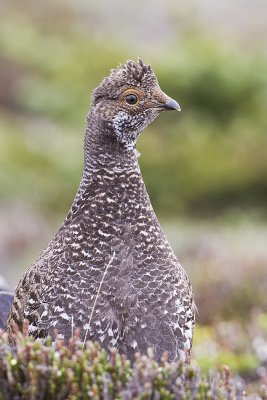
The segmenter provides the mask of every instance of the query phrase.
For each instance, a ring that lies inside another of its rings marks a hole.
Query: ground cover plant
[[[28,399],[32,400],[51,399],[63,400],[70,399],[123,399],[127,400],[136,399],[199,399],[219,399],[267,399],[267,390],[263,385],[253,388],[256,391],[252,394],[247,393],[245,383],[236,376],[232,376],[228,367],[224,365],[221,372],[210,371],[204,374],[194,362],[190,366],[179,362],[168,363],[166,355],[163,355],[161,361],[157,363],[150,352],[145,356],[137,355],[133,365],[122,355],[118,354],[115,350],[109,356],[95,344],[87,342],[85,346],[75,337],[65,346],[60,340],[53,344],[49,338],[45,343],[26,338],[21,334],[17,335],[16,345],[13,349],[8,346],[6,335],[2,334],[0,340],[0,400]]]

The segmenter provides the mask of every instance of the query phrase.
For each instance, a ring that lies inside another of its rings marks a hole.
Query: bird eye
[[[128,104],[132,105],[136,104],[138,99],[136,95],[134,94],[129,94],[127,95],[126,95],[125,99]]]

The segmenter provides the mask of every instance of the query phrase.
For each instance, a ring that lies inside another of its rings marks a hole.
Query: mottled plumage
[[[7,319],[9,315],[13,300],[14,296],[14,294],[10,292],[6,291],[0,291],[0,329],[4,329],[6,324]]]
[[[162,230],[151,205],[138,165],[138,153],[135,148],[137,138],[143,129],[165,109],[179,109],[179,105],[162,92],[152,69],[140,60],[136,63],[129,61],[111,72],[94,92],[92,105],[88,115],[84,146],[85,158],[83,177],[69,214],[58,232],[39,258],[26,272],[18,286],[7,326],[10,340],[16,323],[21,330],[24,319],[29,320],[29,333],[37,338],[57,334],[58,338],[67,339],[71,337],[75,329],[79,327],[81,340],[99,341],[104,348],[116,347],[132,360],[135,352],[145,353],[148,347],[152,348],[157,359],[167,350],[170,360],[185,359],[191,348],[194,319],[194,310],[191,286],[185,272],[178,262]]]

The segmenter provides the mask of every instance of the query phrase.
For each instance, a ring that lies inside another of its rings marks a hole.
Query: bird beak
[[[174,110],[181,111],[181,108],[179,104],[174,99],[170,98],[168,98],[166,102],[162,105],[162,108],[165,110]]]

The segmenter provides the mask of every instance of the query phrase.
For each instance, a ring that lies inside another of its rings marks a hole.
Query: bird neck
[[[93,114],[89,112],[87,119],[87,123],[84,144],[84,176],[89,178],[100,170],[108,168],[110,170],[125,170],[134,169],[139,171],[138,158],[138,152],[134,149],[125,149],[118,141],[111,125],[104,121],[99,119]]]
[[[136,176],[140,176],[140,182],[143,182],[138,162],[139,154],[136,149],[127,150],[120,145],[110,127],[106,126],[89,113],[87,117],[87,123],[84,142],[84,166],[83,175],[74,201],[74,205],[79,200],[83,192],[90,186],[92,182],[96,180],[98,176],[105,175],[106,172],[117,174],[134,172]]]

